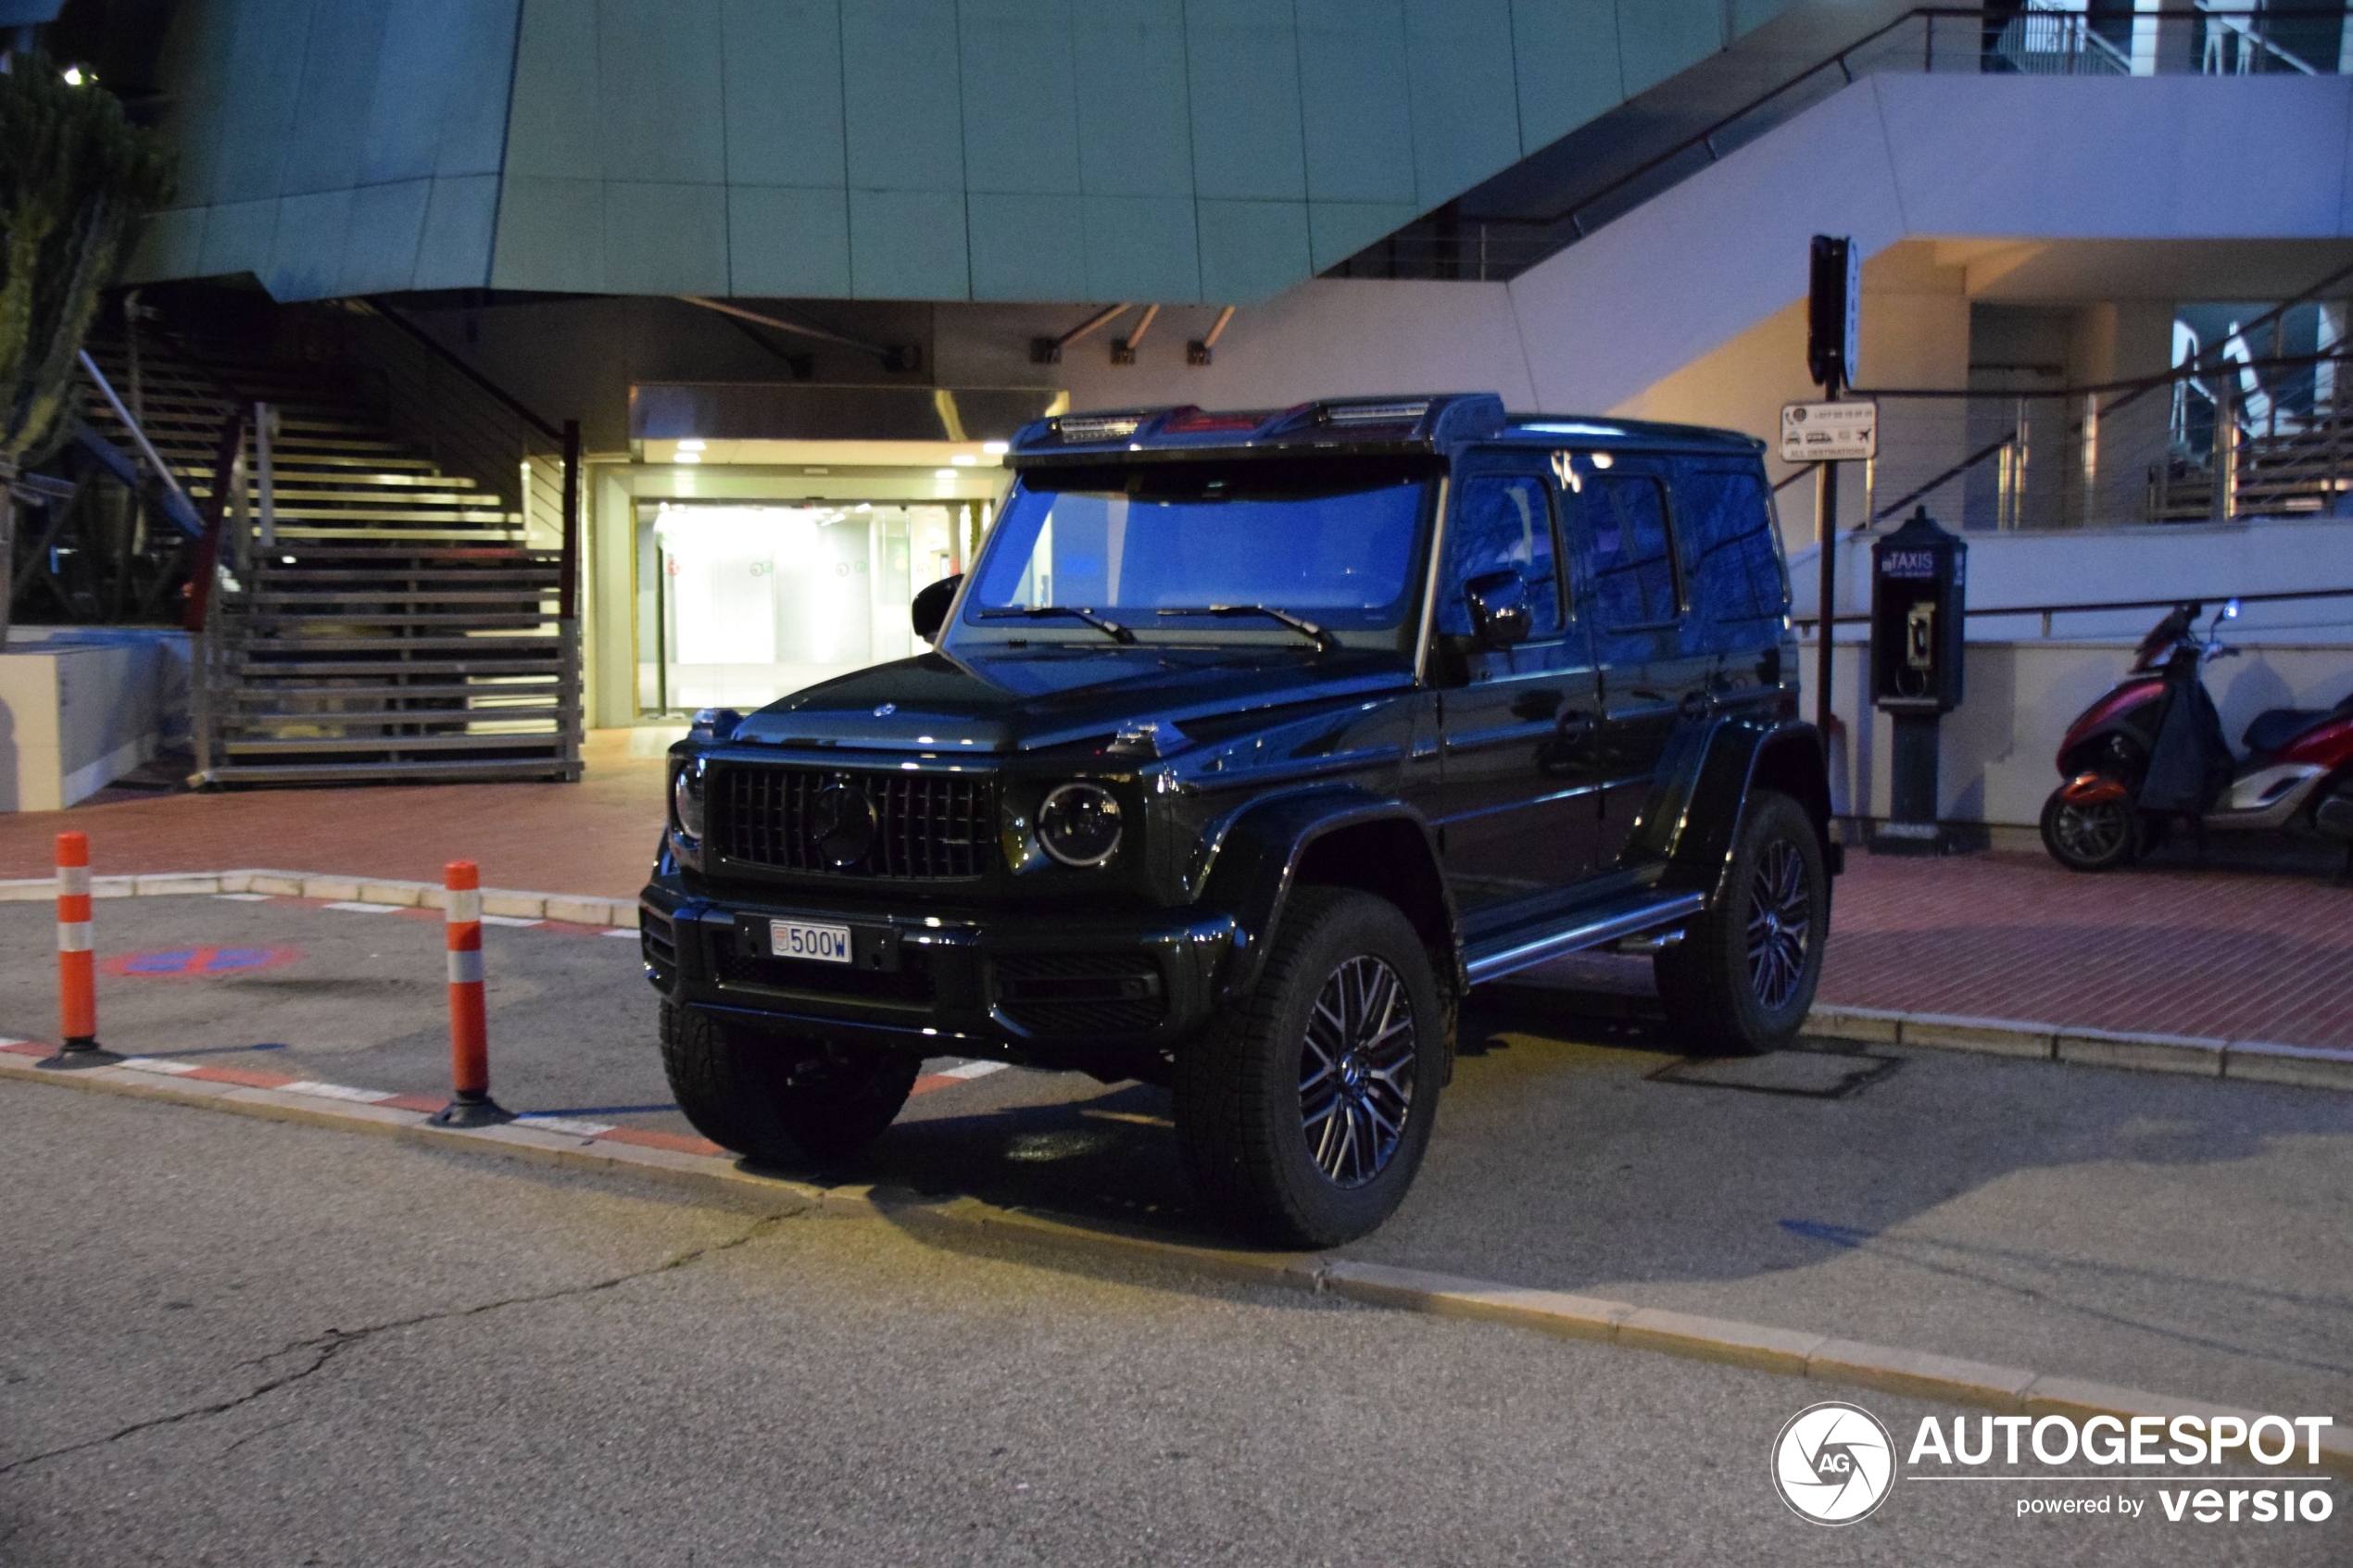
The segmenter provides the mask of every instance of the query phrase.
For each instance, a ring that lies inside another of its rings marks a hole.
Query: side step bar
[[[1705,896],[1692,892],[1668,894],[1645,894],[1636,900],[1612,906],[1575,923],[1535,937],[1516,934],[1500,940],[1500,945],[1479,945],[1466,955],[1466,970],[1473,985],[1493,980],[1573,952],[1601,947],[1699,913],[1705,906]]]

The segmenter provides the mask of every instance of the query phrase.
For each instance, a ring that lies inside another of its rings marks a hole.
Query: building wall
[[[192,0],[174,23],[171,125],[192,176],[137,259],[139,280],[253,271],[279,299],[484,284],[514,290],[944,300],[1260,300],[1290,287],[1771,19],[1792,0]]]
[[[129,270],[132,281],[252,273],[279,299],[484,285],[488,276],[520,0],[192,0],[177,8],[165,51],[163,124],[182,152],[176,201],[149,224]]]

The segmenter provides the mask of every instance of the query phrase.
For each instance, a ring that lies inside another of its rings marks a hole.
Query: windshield
[[[1388,646],[1414,606],[1428,477],[1428,469],[1358,461],[1348,465],[1170,464],[1156,470],[1032,471],[1014,488],[990,534],[952,636],[955,642],[1103,641],[1105,621],[1137,638],[1308,643],[1314,640],[1275,615],[1233,615],[1230,607],[1265,607],[1359,645]],[[1087,609],[1094,621],[1054,611]]]

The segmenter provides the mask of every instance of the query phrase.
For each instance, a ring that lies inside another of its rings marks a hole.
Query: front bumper
[[[833,1035],[1041,1065],[1081,1066],[1113,1056],[1155,1053],[1174,1046],[1205,1022],[1236,930],[1232,917],[1180,909],[1137,915],[1001,910],[916,913],[867,903],[780,902],[689,893],[676,878],[663,875],[640,893],[641,942],[648,978],[673,1003]],[[848,964],[775,958],[769,950],[769,921],[782,918],[849,926],[852,960]]]

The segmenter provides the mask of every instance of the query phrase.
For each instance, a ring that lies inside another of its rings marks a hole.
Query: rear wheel
[[[760,1032],[664,1003],[661,1012],[661,1046],[665,1073],[681,1109],[698,1132],[722,1147],[761,1163],[788,1166],[837,1164],[857,1153],[887,1128],[907,1100],[920,1069],[920,1058],[901,1051],[849,1050],[809,1036]]]
[[[1810,1010],[1821,967],[1829,914],[1829,886],[1821,848],[1812,822],[1795,800],[1775,792],[1756,789],[1746,804],[1722,892],[1706,912],[1687,926],[1682,942],[1658,951],[1654,967],[1662,1001],[1674,1030],[1696,1050],[1749,1055],[1781,1047],[1796,1035]]]
[[[1235,1228],[1278,1246],[1325,1247],[1361,1236],[1389,1218],[1410,1187],[1430,1135],[1445,1071],[1449,1013],[1441,1001],[1428,956],[1413,926],[1392,904],[1355,890],[1305,887],[1292,897],[1253,994],[1220,1015],[1204,1036],[1178,1052],[1173,1085],[1177,1135],[1189,1173],[1212,1209]]]
[[[2142,850],[2143,822],[2129,797],[2085,802],[2066,799],[2066,786],[2060,786],[2046,801],[2040,817],[2041,836],[2048,853],[2062,866],[2077,872],[2091,872],[2115,869],[2131,861]]]

